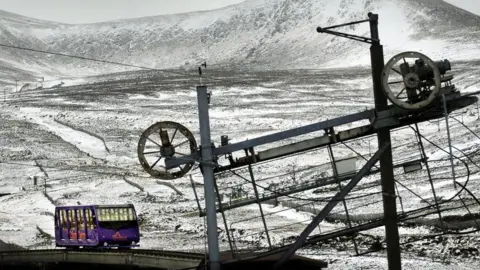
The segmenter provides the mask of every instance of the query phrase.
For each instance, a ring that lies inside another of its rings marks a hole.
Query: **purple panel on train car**
[[[69,239],[69,232],[68,228],[63,228],[61,231],[61,239]]]
[[[121,245],[126,244],[130,244],[133,242],[137,243],[138,241],[139,243],[139,233],[138,228],[128,228],[117,230],[112,230],[100,228],[99,230],[99,234],[101,237],[100,241],[105,242],[109,244],[115,244],[113,245],[119,244]]]
[[[88,230],[87,233],[87,242],[96,242],[94,243],[98,242],[98,233],[96,231],[92,230]]]
[[[101,229],[101,231],[106,241],[123,242],[129,242],[129,243],[133,241],[138,242],[139,240],[139,233],[137,228],[127,228],[118,230]]]

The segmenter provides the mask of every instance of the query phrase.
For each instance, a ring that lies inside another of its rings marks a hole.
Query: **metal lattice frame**
[[[207,219],[208,233],[209,255],[212,270],[220,269],[219,249],[218,244],[216,213],[234,208],[223,207],[218,196],[219,210],[215,202],[215,188],[218,195],[215,179],[215,174],[235,168],[248,166],[251,180],[255,193],[255,199],[244,204],[258,203],[267,200],[259,196],[251,168],[253,164],[291,155],[373,134],[377,134],[379,149],[353,178],[346,178],[351,180],[323,209],[304,230],[294,244],[271,250],[262,254],[266,255],[285,251],[281,259],[276,263],[275,267],[279,267],[295,253],[297,249],[307,244],[327,238],[385,225],[386,229],[387,251],[389,269],[401,269],[398,229],[397,221],[402,220],[405,216],[398,217],[396,210],[395,180],[393,176],[393,166],[390,130],[396,128],[445,116],[444,112],[438,109],[438,104],[433,103],[423,108],[421,114],[393,106],[389,106],[381,85],[381,76],[384,65],[383,50],[379,42],[378,29],[378,15],[369,13],[370,19],[326,28],[319,28],[317,31],[336,35],[371,44],[372,74],[375,104],[375,109],[344,116],[321,122],[240,142],[214,147],[211,143],[208,110],[209,99],[206,86],[197,86],[201,141],[200,151],[196,151],[181,158],[167,157],[165,163],[166,170],[196,161],[200,163],[205,183],[205,213]],[[371,167],[380,160],[380,169],[384,210],[384,220],[367,224],[348,228],[337,233],[307,238],[312,231],[337,203],[345,197],[364,175],[372,172]],[[253,149],[258,146],[272,143],[310,133],[323,130],[333,130],[334,127],[368,119],[370,124],[349,130],[330,134],[288,145],[272,148],[255,153]],[[444,94],[444,109],[448,112],[474,103],[478,99],[470,94],[462,96],[457,92]],[[350,24],[369,22],[370,26],[371,38],[367,38],[343,33],[335,32],[329,29]],[[237,151],[248,151],[246,156],[227,166],[219,166],[216,162],[220,156],[230,154]],[[289,194],[288,192],[276,192],[270,199]],[[263,212],[260,206],[265,231],[268,231]],[[336,184],[341,180],[339,176],[331,183]],[[268,239],[271,248],[270,237]]]

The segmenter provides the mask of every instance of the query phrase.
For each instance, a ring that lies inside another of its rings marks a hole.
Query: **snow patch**
[[[82,151],[94,157],[103,159],[107,157],[108,153],[103,142],[99,139],[93,136],[87,134],[83,132],[77,131],[47,118],[42,118],[41,116],[29,115],[30,121],[43,126],[53,133],[57,135],[67,142],[68,142],[75,146]],[[21,108],[27,110],[22,110],[30,113],[37,112],[41,112],[41,108]]]

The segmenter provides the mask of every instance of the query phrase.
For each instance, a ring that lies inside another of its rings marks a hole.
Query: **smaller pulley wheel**
[[[395,105],[408,110],[418,110],[426,107],[438,96],[441,85],[441,75],[436,63],[422,53],[409,51],[398,54],[393,57],[388,61],[383,70],[381,75],[382,87],[384,92],[389,100]],[[400,60],[401,62],[397,65]]]
[[[140,163],[144,170],[153,177],[165,180],[172,180],[182,177],[191,170],[196,161],[193,160],[174,168],[166,169],[165,160],[169,158],[180,158],[195,153],[197,149],[196,141],[192,133],[184,126],[175,122],[166,121],[155,123],[143,132],[138,143],[137,152]]]

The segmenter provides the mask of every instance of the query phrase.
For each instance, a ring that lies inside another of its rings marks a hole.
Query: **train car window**
[[[62,224],[63,226],[62,222],[61,211],[59,210],[57,210],[56,217],[57,228],[62,228]]]
[[[97,213],[98,213],[98,218],[97,216],[98,221],[102,221],[106,218],[106,214],[105,209],[99,209]]]
[[[116,222],[131,221],[135,221],[136,217],[133,209],[131,208],[123,208],[117,207],[119,208],[99,208],[97,211],[98,217],[98,221],[101,222]]]
[[[60,223],[60,221],[59,210],[56,210],[55,213],[55,218],[54,216],[55,222],[55,229],[59,228],[60,226],[61,221]]]
[[[61,221],[62,227],[63,229],[67,229],[66,213],[66,211],[64,210],[60,210],[61,216]]]
[[[80,229],[85,229],[84,222],[83,209],[79,209],[75,210],[78,223],[79,230]]]
[[[67,210],[68,212],[68,217],[70,225],[70,228],[76,228],[76,224],[74,215],[74,211],[72,210]]]
[[[97,219],[98,221],[102,221],[103,219],[103,209],[97,209]]]
[[[109,219],[107,220],[116,221],[114,210],[116,209],[111,209],[113,208],[109,209]]]
[[[78,228],[78,222],[76,212],[76,210],[72,210],[72,217],[73,223],[76,228]]]
[[[87,222],[86,209],[82,209],[81,211],[82,215],[82,227],[83,225],[85,229],[87,225]]]
[[[65,210],[66,212],[66,217],[67,227],[70,227],[72,225],[71,222],[70,212],[69,210]]]
[[[78,223],[77,210],[72,210],[72,216],[74,223],[74,224],[78,226]]]
[[[55,219],[56,224],[57,228],[61,228],[62,227],[61,212],[60,210],[56,210]]]
[[[105,219],[105,211],[104,211],[105,209],[100,208],[98,209],[97,210],[97,219],[100,223],[101,222]]]
[[[128,214],[129,220],[135,220],[135,216],[133,212],[133,209],[131,208],[126,209],[128,210]]]
[[[73,211],[72,209],[73,215],[73,219],[74,219],[77,231],[76,234],[77,232],[77,236],[75,237],[78,237],[79,224],[79,220],[80,218],[78,214],[78,209],[74,209]]]
[[[93,220],[92,213],[91,209],[86,209],[86,213],[87,227],[88,229],[92,229],[94,228],[94,224]]]
[[[97,226],[98,218],[98,212],[97,214],[92,211],[94,210],[92,210],[91,214],[92,216],[92,220],[93,226],[96,230]]]
[[[91,213],[90,209],[85,209],[85,213],[87,228],[90,229],[92,228],[92,222]]]
[[[97,211],[99,223],[99,227],[114,230],[118,230],[124,228],[133,228],[138,226],[135,215],[134,209],[130,207],[112,207],[110,208],[99,208]]]
[[[115,216],[114,209],[108,209],[109,214],[108,217],[109,217],[108,220],[112,221],[116,221]]]

